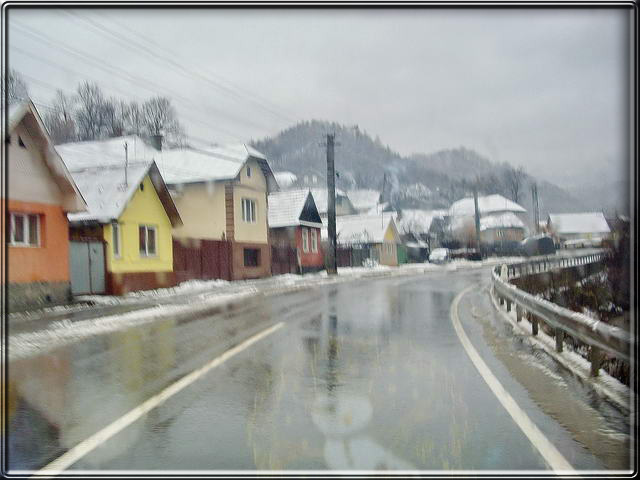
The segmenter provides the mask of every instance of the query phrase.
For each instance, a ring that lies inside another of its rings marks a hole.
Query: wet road
[[[469,286],[476,286],[460,300],[459,317],[466,334],[495,376],[546,437],[576,470],[626,469],[629,464],[628,418],[595,396],[570,375],[512,333],[492,311],[487,293],[489,270],[439,273],[403,278],[369,280],[335,285],[274,297],[258,297],[220,315],[178,322],[171,318],[77,342],[41,356],[18,360],[9,365],[9,458],[11,470],[40,469],[186,375],[264,329],[282,323],[282,327],[244,349],[85,453],[68,468],[76,470],[403,470],[549,470],[543,457],[498,401],[465,352],[452,325],[449,308],[457,294]]]

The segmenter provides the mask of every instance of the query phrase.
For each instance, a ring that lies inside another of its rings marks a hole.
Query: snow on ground
[[[175,319],[186,315],[190,316],[205,312],[213,307],[253,295],[256,291],[246,291],[241,293],[221,295],[207,298],[201,297],[198,302],[176,305],[156,305],[146,309],[103,317],[77,321],[64,320],[51,323],[47,328],[31,332],[27,332],[9,336],[9,359],[12,360],[46,352],[91,336],[107,333],[164,319]]]
[[[447,264],[438,265],[429,263],[405,264],[398,267],[379,265],[368,267],[350,267],[338,268],[338,276],[328,276],[326,271],[302,275],[286,274],[262,279],[230,282],[223,280],[189,280],[175,287],[130,293],[124,296],[80,296],[77,300],[102,305],[149,305],[135,311],[75,321],[68,319],[50,322],[44,329],[12,335],[9,339],[11,359],[33,355],[74,342],[93,335],[102,334],[167,318],[186,315],[192,316],[216,306],[259,294],[275,295],[316,286],[352,281],[360,278],[414,275],[429,272],[441,272],[484,267],[523,259],[515,258],[492,258],[479,262],[464,260],[455,260]],[[50,313],[67,311],[71,314],[80,311],[91,310],[90,306],[75,306],[48,308]],[[10,316],[11,321],[18,317]],[[37,313],[42,316],[43,310]]]

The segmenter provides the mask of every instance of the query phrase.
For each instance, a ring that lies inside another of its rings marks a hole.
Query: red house
[[[313,197],[309,190],[291,190],[268,194],[268,219],[270,242],[273,247],[278,247],[295,249],[296,253],[297,272],[305,273],[324,269],[324,257],[320,240],[322,222]]]

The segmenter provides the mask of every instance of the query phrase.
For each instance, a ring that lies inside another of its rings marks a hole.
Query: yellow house
[[[71,227],[71,262],[72,290],[74,286],[74,273],[79,279],[78,264],[83,258],[74,258],[73,242],[97,241],[104,243],[105,287],[105,291],[114,294],[122,294],[132,291],[157,288],[174,285],[173,262],[172,229],[181,225],[182,221],[155,162],[151,160],[136,160],[125,162],[108,152],[114,152],[114,146],[122,148],[123,139],[111,139],[105,142],[85,142],[61,145],[57,148],[79,189],[87,201],[88,212],[68,214]],[[77,287],[75,293],[82,293],[82,287]]]
[[[197,245],[206,257],[221,258],[218,251],[205,252],[206,248],[229,249],[227,279],[240,279],[264,277],[271,275],[271,252],[269,243],[267,197],[269,192],[278,188],[270,167],[264,155],[249,146],[243,144],[207,149],[171,149],[158,152],[158,163],[184,224],[174,229],[174,237],[189,245]],[[191,272],[194,277],[207,272]],[[207,243],[201,240],[216,241]]]
[[[342,245],[357,245],[369,247],[372,257],[382,265],[393,266],[398,266],[398,246],[402,242],[394,218],[395,212],[385,212],[384,214],[370,215],[349,215],[336,217],[336,224],[337,244]],[[327,239],[327,229],[323,228],[322,234],[323,239]]]

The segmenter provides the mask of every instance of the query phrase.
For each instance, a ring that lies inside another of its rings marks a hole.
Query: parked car
[[[433,250],[429,256],[429,261],[432,263],[444,263],[450,259],[449,249],[445,248],[438,248]]]
[[[521,253],[526,256],[549,255],[555,254],[556,250],[553,239],[547,235],[538,235],[526,238],[520,243]]]

